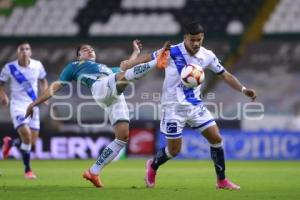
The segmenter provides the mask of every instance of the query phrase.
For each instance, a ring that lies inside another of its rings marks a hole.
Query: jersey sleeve
[[[45,78],[47,74],[44,67],[42,63],[40,61],[40,68],[39,79],[44,79]]]
[[[225,68],[221,65],[218,59],[215,54],[211,51],[208,52],[210,57],[211,61],[207,67],[209,69],[214,72],[214,73],[219,75],[223,73],[224,71],[225,73]]]
[[[152,60],[156,59],[156,58],[158,54],[162,49],[160,49],[158,50],[153,52],[151,55]]]
[[[112,67],[111,69],[113,73],[118,73],[122,71],[120,68],[121,67]]]
[[[73,78],[73,67],[71,63],[67,65],[66,65],[62,72],[61,73],[59,77],[59,80],[65,82],[71,82]]]
[[[10,76],[10,75],[7,65],[5,65],[2,69],[0,73],[0,81],[5,82],[9,80]]]

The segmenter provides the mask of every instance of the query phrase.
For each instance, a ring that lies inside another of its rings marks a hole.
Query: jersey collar
[[[190,55],[187,51],[185,47],[184,42],[183,42],[179,44],[180,46],[180,47],[182,54]],[[202,47],[202,45],[199,50],[196,54],[193,55],[194,57],[201,58],[201,52],[200,54]]]
[[[15,60],[16,66],[23,69],[29,68],[33,68],[32,62],[33,63],[32,59],[30,57],[29,61],[29,65],[26,67],[20,66],[18,60]]]

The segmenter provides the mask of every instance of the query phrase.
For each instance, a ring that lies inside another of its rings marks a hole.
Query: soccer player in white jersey
[[[160,125],[160,129],[167,139],[167,146],[159,150],[153,159],[148,160],[146,166],[146,172],[145,181],[147,187],[155,187],[155,182],[156,172],[160,166],[170,159],[176,156],[181,150],[183,128],[188,124],[196,131],[202,134],[210,143],[211,157],[214,163],[217,179],[216,187],[220,189],[240,189],[240,187],[227,179],[225,175],[225,164],[224,153],[222,145],[222,138],[218,127],[212,116],[203,104],[200,98],[200,87],[196,88],[185,88],[181,82],[180,74],[183,67],[187,64],[194,63],[199,65],[212,71],[222,79],[235,90],[255,100],[256,94],[254,90],[247,88],[240,83],[237,78],[230,73],[220,64],[218,59],[212,51],[208,50],[202,46],[204,38],[204,31],[202,27],[199,23],[195,22],[187,25],[185,28],[184,41],[170,48],[170,63],[165,69],[165,78],[162,92],[162,116]],[[140,57],[139,62],[145,62],[152,59],[156,56],[157,52],[151,55]]]
[[[75,81],[86,87],[90,88],[94,99],[106,112],[114,129],[115,135],[115,139],[105,147],[94,164],[87,170],[83,174],[83,178],[87,179],[96,187],[103,187],[103,184],[100,179],[99,176],[103,168],[108,164],[119,154],[120,150],[126,146],[129,133],[129,113],[123,93],[129,82],[140,78],[144,76],[149,72],[156,67],[161,68],[167,66],[169,51],[169,45],[167,42],[164,47],[155,60],[134,66],[122,65],[130,62],[126,61],[122,62],[120,68],[115,68],[111,69],[103,64],[95,62],[96,58],[96,54],[92,46],[86,44],[80,45],[77,51],[77,60],[69,63],[64,69],[60,75],[59,79],[51,84],[45,92],[27,108],[26,117],[32,115],[34,108],[51,97],[65,85],[65,82]],[[129,60],[134,60],[139,53],[140,49],[134,41],[134,50]]]
[[[13,139],[7,136],[3,138],[2,154],[4,159],[8,157],[11,147],[20,145],[20,149],[25,169],[25,178],[30,179],[35,179],[36,175],[32,172],[30,164],[30,153],[32,145],[34,145],[38,137],[40,128],[39,111],[38,107],[34,109],[33,117],[30,119],[25,118],[26,109],[29,104],[37,98],[38,92],[38,84],[40,87],[41,92],[44,92],[48,86],[45,69],[40,61],[31,58],[32,53],[30,44],[27,42],[20,42],[17,47],[17,60],[7,63],[2,70],[0,76],[0,98],[2,105],[7,106],[9,105],[9,98],[5,92],[3,84],[10,80],[10,88],[11,92],[10,105],[10,113],[14,127],[17,131],[21,139]]]

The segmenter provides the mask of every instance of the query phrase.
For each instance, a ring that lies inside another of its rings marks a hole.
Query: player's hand
[[[139,54],[140,53],[142,48],[142,44],[141,41],[136,39],[137,40],[134,40],[132,44],[133,46],[133,51],[134,51]]]
[[[5,106],[6,108],[9,104],[9,97],[8,99],[7,95],[3,95],[5,96],[0,96],[1,105]]]
[[[49,101],[48,100],[43,103],[47,106],[49,105]]]
[[[255,101],[256,97],[257,97],[256,92],[255,90],[246,88],[246,89],[243,90],[243,92],[244,94],[252,99],[252,101]]]
[[[25,118],[26,118],[30,116],[31,118],[33,115],[33,110],[34,106],[32,102],[27,108]]]

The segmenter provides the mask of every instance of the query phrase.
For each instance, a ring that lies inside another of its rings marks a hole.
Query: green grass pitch
[[[4,161],[0,160],[0,199],[3,200],[74,200],[102,199],[121,200],[189,200],[195,199],[200,200],[220,199],[241,200],[245,199],[253,200],[260,199],[264,200],[268,199],[275,200],[281,199],[292,200],[300,199],[300,161],[227,161],[227,175],[233,181],[241,185],[242,189],[238,191],[215,190],[215,176],[213,167],[211,161],[171,161],[160,168],[156,187],[152,189],[145,188],[143,179],[144,173],[145,160],[141,159],[136,160],[130,159],[127,160],[115,162],[105,168],[101,176],[105,187],[100,189],[92,187],[90,183],[81,178],[82,172],[94,162],[91,160],[49,161],[33,161],[32,164],[35,171],[39,176],[37,180],[26,180],[23,178],[21,161],[12,160]]]

